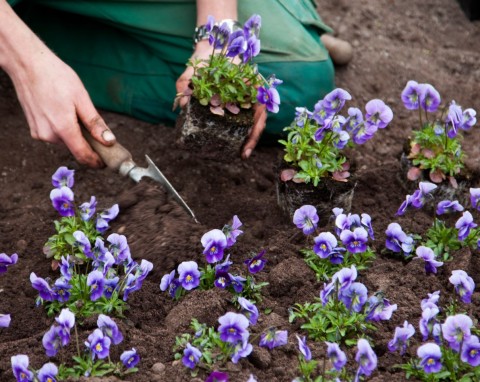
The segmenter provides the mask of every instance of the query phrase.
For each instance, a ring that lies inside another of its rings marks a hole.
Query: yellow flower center
[[[101,344],[99,342],[95,347],[96,351],[100,352],[103,349]]]
[[[324,244],[321,244],[320,247],[324,252],[327,248],[328,247]]]
[[[193,279],[194,278],[190,275],[187,275],[186,278],[186,282],[191,282]]]
[[[427,362],[428,365],[430,365],[434,364],[435,360],[433,358],[429,358]]]
[[[217,250],[215,246],[213,246],[210,248],[210,252],[213,253],[217,251],[215,250]]]

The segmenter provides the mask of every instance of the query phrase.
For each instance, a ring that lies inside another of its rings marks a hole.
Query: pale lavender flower
[[[401,97],[403,103],[406,108],[410,110],[415,110],[419,108],[420,89],[419,84],[415,81],[411,80],[407,82],[406,86],[402,92]]]
[[[75,214],[74,199],[74,195],[71,189],[65,186],[60,187],[62,188],[56,188],[52,190],[50,194],[50,198],[52,202],[53,207],[57,210],[62,217],[67,217],[76,215]]]
[[[55,320],[59,324],[58,333],[62,341],[62,346],[66,346],[70,340],[70,330],[74,327],[75,323],[75,315],[67,308],[62,310],[60,314]]]
[[[458,133],[458,130],[463,120],[463,112],[460,106],[455,103],[453,100],[449,106],[447,115],[445,120],[447,132],[447,136],[452,139],[456,137]]]
[[[348,251],[354,254],[357,253],[361,253],[365,252],[367,248],[368,234],[366,230],[362,227],[358,227],[360,228],[355,228],[353,232],[349,230],[345,230],[340,234],[340,238]]]
[[[478,337],[472,335],[468,340],[464,342],[461,351],[461,360],[466,363],[470,364],[471,366],[476,367],[480,365],[480,343]]]
[[[318,125],[323,126],[324,126],[327,119],[331,119],[331,117],[335,114],[330,111],[330,110],[326,108],[325,103],[323,100],[319,100],[314,106],[314,111],[313,111],[311,116],[313,120],[317,122]]]
[[[74,184],[74,170],[71,170],[64,166],[60,166],[55,172],[52,176],[52,185],[57,188],[68,187],[68,188],[72,188]]]
[[[227,246],[227,239],[225,235],[220,229],[214,229],[202,235],[201,242],[204,248],[203,254],[205,255],[208,263],[214,263],[222,260],[224,254],[224,250]]]
[[[92,254],[91,244],[84,232],[80,231],[76,231],[72,234],[75,239],[75,246],[77,246],[82,252],[85,256],[89,258],[93,258],[93,252]]]
[[[365,122],[365,123],[358,125],[352,133],[352,139],[354,143],[358,145],[362,145],[374,137],[375,133],[378,131],[378,127],[375,125],[370,125]]]
[[[234,347],[234,352],[232,355],[231,359],[234,364],[239,363],[237,362],[241,359],[239,358],[244,358],[251,354],[253,350],[253,346],[248,342],[249,334],[248,332],[243,335],[242,340],[237,342]]]
[[[433,190],[434,190],[438,187],[434,184],[429,182],[420,182],[419,185],[419,189],[414,192],[411,199],[411,204],[416,208],[422,208],[425,203],[427,198]]]
[[[333,146],[340,150],[344,148],[346,148],[345,147],[350,139],[350,136],[347,131],[342,130],[338,132],[337,132],[333,140]]]
[[[60,266],[60,270],[61,274],[66,281],[70,281],[72,277],[73,266],[73,262],[70,262],[70,255],[67,255],[67,257],[62,256],[61,259]]]
[[[440,371],[442,367],[441,359],[442,355],[440,347],[436,344],[432,343],[427,343],[417,348],[417,356],[421,359],[420,364],[426,373],[436,373]]]
[[[261,25],[261,16],[257,14],[253,14],[245,23],[243,27],[243,30],[245,34],[245,36],[254,36],[258,38],[259,36]]]
[[[101,359],[108,357],[111,343],[110,337],[104,335],[104,333],[99,329],[95,329],[94,332],[89,335],[88,340],[84,343],[90,351],[94,360],[95,356]]]
[[[367,300],[368,291],[364,284],[357,282],[351,284],[347,289],[341,290],[338,297],[343,302],[347,309],[359,313],[362,309],[364,305]]]
[[[301,337],[297,335],[296,335],[298,342],[298,346],[299,350],[303,356],[305,360],[305,361],[309,361],[313,358],[312,357],[311,351],[306,342],[306,336]]]
[[[251,325],[255,325],[257,322],[259,314],[258,309],[255,304],[243,297],[238,297],[238,300],[237,300],[240,305],[242,309],[242,313],[248,318]]]
[[[480,205],[479,200],[480,202],[480,188],[470,188],[470,200],[471,204],[474,209],[480,210]]]
[[[352,99],[351,95],[345,90],[340,88],[336,88],[325,96],[323,99],[323,107],[332,114],[336,113],[342,109],[346,101]]]
[[[406,199],[405,200],[400,206],[397,212],[396,213],[397,216],[401,216],[404,215],[408,208],[409,207],[412,205],[412,195],[406,195]]]
[[[453,270],[451,275],[449,279],[450,283],[454,285],[456,293],[459,295],[462,302],[467,303],[471,303],[471,297],[475,289],[475,285],[474,281],[465,271],[461,270]]]
[[[468,130],[475,125],[477,121],[476,116],[476,112],[474,109],[470,108],[463,111],[462,120],[461,125],[460,123],[459,127],[464,130]]]
[[[388,320],[392,317],[393,312],[397,310],[397,304],[391,304],[389,300],[383,297],[382,293],[377,293],[376,295],[372,296],[368,299],[367,317],[366,318],[367,321],[373,321]]]
[[[382,100],[378,99],[373,99],[368,102],[365,107],[366,111],[365,118],[365,122],[367,126],[374,126],[381,129],[386,127],[390,123],[393,118],[393,113],[390,107],[383,102]]]
[[[428,247],[424,246],[419,246],[416,250],[417,258],[423,259],[425,262],[425,270],[427,274],[432,273],[436,274],[437,272],[437,267],[442,266],[444,262],[437,261],[435,258],[436,256],[432,249]]]
[[[446,213],[455,212],[461,212],[465,209],[464,208],[457,200],[453,201],[448,200],[444,200],[440,202],[439,202],[437,206],[436,213],[437,215],[441,215]]]
[[[119,329],[117,325],[110,317],[103,314],[100,314],[97,320],[97,326],[106,336],[110,338],[113,344],[116,345],[123,341],[123,336]]]
[[[161,280],[160,286],[160,290],[163,291],[167,291],[170,287],[175,278],[176,271],[174,269],[173,271],[164,275]]]
[[[440,95],[436,89],[432,85],[428,84],[419,84],[420,90],[419,99],[421,108],[429,112],[435,112],[438,108],[441,101]]]
[[[433,330],[434,325],[437,323],[436,315],[437,316],[439,312],[439,308],[436,305],[432,304],[431,305],[422,307],[422,316],[419,322],[419,326],[420,332],[423,337],[423,341],[426,341]]]
[[[362,226],[366,229],[369,235],[372,240],[375,240],[373,228],[371,222],[371,216],[365,213],[362,213],[361,216],[361,222]]]
[[[348,122],[345,128],[349,132],[351,132],[355,130],[363,121],[363,114],[361,110],[357,108],[353,107],[348,108],[348,116],[349,114]]]
[[[362,338],[358,340],[357,347],[358,351],[357,351],[355,359],[359,366],[357,373],[358,376],[363,375],[370,376],[377,366],[377,357],[375,353],[366,339]]]
[[[415,330],[413,326],[407,322],[409,321],[404,321],[403,327],[396,327],[394,337],[388,344],[388,347],[391,352],[400,351],[400,355],[404,355],[406,351],[408,344],[410,338],[415,334]]]
[[[129,260],[131,258],[131,254],[129,246],[127,240],[126,236],[117,234],[118,233],[115,233],[108,235],[107,240],[110,244],[108,250],[113,256],[117,265]]]
[[[133,348],[130,350],[125,351],[121,354],[120,359],[125,367],[128,369],[135,367],[139,362],[140,358],[135,348]]]
[[[347,358],[345,353],[342,351],[337,343],[325,342],[327,345],[327,356],[332,363],[334,367],[337,371],[341,371],[341,369],[345,366],[347,362]]]
[[[48,331],[43,335],[42,342],[43,346],[46,351],[47,356],[52,357],[56,355],[59,349],[62,345],[62,339],[59,332],[60,332],[61,328],[57,326],[52,325]]]
[[[273,87],[267,88],[262,86],[258,88],[257,97],[258,102],[265,105],[268,111],[274,113],[278,113],[279,109],[280,101],[280,97],[277,89]]]
[[[398,223],[390,223],[386,231],[386,247],[390,250],[397,253],[402,252],[406,254],[410,254],[413,249],[413,238],[404,232],[401,227]]]
[[[448,316],[444,323],[441,327],[442,329],[443,338],[447,341],[452,349],[458,352],[462,343],[470,339],[471,333],[471,329],[473,325],[472,319],[468,316],[464,314],[458,314],[453,316]]]
[[[188,262],[183,262],[179,265],[177,269],[179,274],[179,281],[185,290],[190,290],[195,288],[199,285],[200,281],[200,272],[198,269],[198,264],[193,261],[186,261]]]
[[[34,382],[34,375],[29,369],[29,360],[27,355],[17,355],[11,357],[11,362],[13,373],[18,382]]]
[[[105,232],[109,227],[109,222],[116,218],[119,212],[119,208],[118,204],[115,204],[109,209],[101,213],[97,216],[96,225],[96,230],[101,233]]]
[[[276,328],[270,328],[265,332],[261,334],[260,339],[259,346],[266,347],[272,350],[273,348],[287,344],[288,340],[288,332],[285,330],[276,330]]]
[[[83,221],[89,221],[95,213],[96,212],[96,208],[97,202],[95,196],[91,196],[90,202],[86,202],[80,205],[79,210],[80,215]]]
[[[220,324],[218,331],[220,335],[220,339],[225,342],[236,344],[237,342],[242,340],[244,334],[248,333],[247,329],[249,325],[249,320],[242,314],[229,312],[219,318],[218,320]]]
[[[358,214],[344,214],[341,212],[336,215],[335,221],[336,231],[336,232],[339,236],[343,230],[351,230],[358,227],[362,227],[362,225],[360,217]]]
[[[7,272],[8,267],[17,263],[18,259],[18,255],[15,253],[10,256],[4,253],[0,253],[0,274]]]
[[[11,320],[10,314],[0,314],[0,328],[5,328],[9,327]]]
[[[315,230],[317,226],[319,219],[316,208],[311,205],[304,205],[295,211],[293,218],[293,223],[298,227],[296,228],[302,229],[304,234],[308,235],[312,234]]]
[[[324,282],[324,287],[320,293],[320,298],[323,306],[325,306],[328,302],[330,296],[335,290],[335,285],[334,281],[333,281],[328,284],[325,284]]]
[[[103,295],[104,283],[104,276],[102,272],[95,270],[91,272],[90,272],[87,277],[87,284],[90,288],[90,297],[91,301],[95,301],[99,299]]]
[[[193,346],[189,343],[188,342],[184,351],[182,359],[182,363],[187,367],[191,369],[194,369],[199,360],[202,355],[202,352],[197,348]]]
[[[56,377],[58,373],[58,369],[56,365],[52,363],[45,363],[38,371],[37,377],[39,382],[54,382],[56,381]]]
[[[335,273],[332,277],[332,283],[334,284],[338,282],[339,286],[339,292],[340,292],[346,289],[356,280],[357,276],[357,271],[355,265],[351,265],[351,267],[349,268],[343,268]]]
[[[438,303],[440,296],[440,291],[436,291],[432,293],[428,293],[428,298],[424,299],[422,299],[421,304],[421,306],[422,310],[433,305],[435,305]]]
[[[41,298],[46,301],[51,301],[55,300],[55,293],[45,279],[36,276],[36,275],[33,271],[30,275],[30,280],[33,288],[37,290],[38,291]]]
[[[232,220],[232,224],[230,225],[225,225],[222,231],[225,234],[227,242],[226,248],[228,248],[234,245],[236,241],[237,237],[243,233],[243,231],[239,229],[242,225],[242,223],[238,217],[237,215],[234,215]]]
[[[478,226],[477,225],[477,224],[473,222],[473,217],[469,211],[465,211],[462,216],[462,217],[458,219],[455,225],[455,226],[458,230],[458,238],[461,242],[462,241],[470,234],[470,230]]]

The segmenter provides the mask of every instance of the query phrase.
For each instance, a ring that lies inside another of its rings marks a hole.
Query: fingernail
[[[109,142],[115,140],[115,136],[114,135],[110,130],[104,130],[102,134],[102,138],[106,141]]]
[[[249,149],[245,150],[245,151],[244,155],[246,159],[249,158],[252,152],[252,149]]]

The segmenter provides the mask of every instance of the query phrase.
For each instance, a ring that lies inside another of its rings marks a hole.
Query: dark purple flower
[[[457,200],[453,201],[448,200],[444,200],[440,202],[439,202],[437,206],[436,213],[437,215],[441,215],[446,213],[455,212],[461,212],[465,209],[464,208]]]
[[[472,319],[468,316],[464,314],[458,314],[453,316],[448,316],[444,323],[441,327],[442,331],[443,337],[449,344],[452,349],[459,352],[461,344],[465,341],[469,340],[471,333],[471,329],[473,325]]]
[[[280,101],[280,97],[277,89],[273,87],[267,88],[262,86],[258,88],[257,99],[259,103],[266,105],[267,111],[274,113],[278,113],[279,109]]]
[[[219,318],[218,320],[220,324],[218,331],[220,335],[220,339],[225,342],[236,344],[237,342],[242,340],[244,334],[248,333],[247,329],[249,325],[249,320],[242,314],[229,312]]]
[[[11,320],[10,314],[0,314],[0,328],[5,328],[9,327]]]
[[[96,356],[100,359],[108,358],[111,342],[110,338],[104,335],[104,333],[99,329],[95,329],[94,332],[89,335],[88,340],[84,343],[91,352],[93,360]]]
[[[419,246],[416,250],[417,258],[423,259],[425,262],[425,270],[427,274],[432,273],[436,274],[437,272],[437,267],[442,266],[444,262],[440,262],[436,260],[435,259],[436,256],[432,249],[428,247],[424,246]]]
[[[235,364],[242,358],[246,357],[252,353],[253,347],[248,341],[249,335],[249,333],[245,333],[242,338],[242,340],[236,343],[234,347],[234,352],[231,357],[232,362]]]
[[[220,26],[216,25],[213,26],[211,31],[209,35],[209,45],[213,45],[214,49],[223,49],[226,45],[229,39],[230,34],[231,32],[229,27],[227,23],[222,23]]]
[[[103,295],[108,299],[110,299],[118,285],[119,279],[119,277],[116,277],[112,278],[106,278],[104,281],[104,288]]]
[[[29,365],[29,361],[28,356],[24,355],[17,355],[11,357],[11,362],[14,375],[18,382],[34,382],[34,374],[28,369]]]
[[[332,91],[326,95],[323,99],[323,107],[332,114],[336,113],[342,109],[346,101],[352,99],[351,95],[343,89],[337,88]]]
[[[233,288],[236,293],[240,293],[243,291],[245,280],[246,282],[246,278],[243,277],[238,275],[236,276],[229,273],[228,275],[230,279],[229,282],[230,284]]]
[[[51,301],[55,300],[55,293],[47,282],[47,281],[42,278],[36,276],[36,275],[33,271],[30,275],[30,280],[32,284],[32,287],[38,291],[39,291],[39,294],[42,299],[47,301]]]
[[[453,270],[449,280],[454,286],[456,292],[460,297],[463,303],[471,303],[471,297],[475,289],[475,285],[474,281],[465,271],[461,270]]]
[[[199,360],[202,355],[201,351],[197,348],[193,346],[189,343],[188,342],[184,351],[182,359],[182,362],[187,368],[194,369]]]
[[[400,351],[400,355],[404,355],[406,351],[408,344],[408,340],[415,334],[415,330],[413,326],[407,322],[409,321],[404,321],[403,327],[396,327],[394,337],[388,344],[388,347],[391,352]]]
[[[62,188],[56,188],[51,191],[50,196],[53,206],[59,213],[59,214],[64,217],[75,216],[74,195],[71,189],[65,186],[60,187]]]
[[[258,38],[259,36],[261,25],[261,16],[257,14],[253,14],[245,23],[243,27],[243,31],[244,31],[246,37],[254,36]]]
[[[4,253],[0,253],[0,274],[7,272],[8,267],[17,263],[18,259],[18,255],[15,253],[10,256]]]
[[[365,118],[365,122],[367,126],[374,126],[381,129],[386,127],[390,123],[393,118],[393,113],[390,107],[385,104],[382,100],[378,99],[373,99],[368,102],[365,107],[366,111]]]
[[[296,228],[302,229],[304,234],[308,235],[312,234],[315,230],[317,226],[319,219],[316,208],[311,205],[304,205],[295,211],[293,218],[293,223],[298,227]]]
[[[80,248],[80,249],[85,256],[93,259],[93,255],[91,247],[91,244],[88,238],[83,231],[76,231],[72,234],[75,239],[75,245]]]
[[[252,258],[251,259],[247,259],[245,262],[250,273],[254,274],[260,272],[264,267],[267,261],[267,260],[262,257],[266,254],[266,250],[262,250],[261,252]]]
[[[59,324],[58,329],[58,335],[61,339],[62,343],[62,347],[68,345],[70,338],[70,330],[74,327],[75,323],[75,315],[67,308],[62,310],[60,314],[55,320]]]
[[[127,369],[135,367],[139,362],[140,358],[135,348],[131,348],[133,349],[125,351],[121,354],[120,359],[123,364]]]
[[[296,335],[298,342],[298,346],[299,350],[303,356],[305,360],[305,361],[309,361],[313,358],[312,357],[311,351],[306,342],[306,336],[300,337],[297,335]]]
[[[425,203],[427,198],[433,190],[434,190],[438,187],[434,184],[429,182],[419,182],[419,189],[414,192],[411,199],[411,204],[416,208],[422,208]]]
[[[381,293],[377,293],[376,295],[372,296],[368,300],[367,316],[366,319],[368,321],[372,321],[389,320],[396,309],[397,311],[397,304],[392,305],[388,299],[384,298]]]
[[[102,272],[98,271],[94,271],[90,272],[87,277],[87,284],[90,288],[90,297],[91,301],[95,301],[102,297],[103,293],[104,285],[104,276]]]
[[[468,130],[475,125],[477,121],[476,116],[476,112],[474,109],[470,108],[463,111],[462,120],[461,125],[460,123],[459,127],[464,130]]]
[[[441,359],[442,355],[440,347],[436,344],[432,343],[427,343],[417,348],[417,356],[421,359],[420,364],[426,373],[435,373],[439,372],[442,368]]]
[[[247,42],[245,38],[244,34],[242,30],[237,30],[230,34],[228,43],[227,47],[226,56],[232,58],[244,53],[247,48]]]
[[[44,335],[42,339],[42,344],[46,351],[47,356],[52,357],[56,355],[59,349],[62,345],[62,339],[60,336],[60,332],[61,328],[57,326],[52,325],[48,331]]]
[[[327,356],[332,363],[335,369],[335,370],[340,371],[345,366],[347,362],[347,358],[345,353],[342,351],[337,343],[325,342],[327,345]]]
[[[74,170],[70,170],[66,167],[64,166],[60,166],[52,176],[52,185],[57,188],[68,187],[68,188],[72,188],[74,184]]]
[[[480,365],[480,343],[478,337],[472,335],[468,340],[464,342],[461,351],[461,360],[466,363],[470,364],[471,366],[476,367]]]
[[[214,229],[202,235],[201,242],[204,248],[203,254],[205,255],[208,263],[214,263],[222,260],[224,254],[224,250],[227,245],[227,239],[225,235],[220,229]]]
[[[229,378],[227,373],[222,372],[218,371],[213,371],[207,378],[205,381],[206,382],[228,382]]]
[[[69,300],[70,296],[70,291],[72,287],[68,280],[63,277],[60,277],[60,278],[56,280],[52,288],[54,295],[54,299],[60,302],[66,302]]]
[[[415,81],[411,80],[408,81],[406,86],[402,92],[401,97],[403,103],[406,108],[410,110],[415,110],[419,108],[420,100],[420,89],[419,84]]]
[[[357,253],[361,253],[365,252],[367,248],[368,234],[366,230],[362,227],[358,227],[360,228],[355,228],[353,232],[349,230],[345,230],[340,234],[340,238],[348,251],[354,254]]]
[[[96,208],[97,202],[95,196],[91,196],[90,202],[86,202],[80,205],[79,211],[81,218],[85,221],[89,221],[95,213],[96,212]]]
[[[402,252],[408,254],[412,251],[413,247],[413,238],[404,233],[401,227],[398,223],[390,223],[386,231],[386,247],[390,250],[397,253]]]
[[[215,277],[214,285],[219,288],[224,289],[231,285],[231,281],[230,274],[227,272],[219,271],[221,272],[216,272]]]
[[[474,209],[480,210],[480,205],[479,200],[480,202],[480,188],[470,188],[470,200],[471,204]]]
[[[112,343],[116,345],[123,341],[123,336],[118,327],[116,323],[109,317],[103,314],[100,314],[97,320],[97,325],[100,330],[107,336],[111,339]]]
[[[361,311],[364,305],[367,300],[368,291],[364,284],[357,282],[353,283],[347,288],[339,292],[339,299],[345,304],[346,308],[353,311],[357,313]]]
[[[109,227],[109,222],[116,218],[119,212],[119,208],[117,203],[109,209],[99,214],[96,221],[96,230],[101,233],[105,232]]]
[[[242,309],[242,314],[243,314],[248,318],[251,325],[255,325],[257,322],[259,314],[258,309],[252,302],[243,297],[239,297],[237,301],[240,305]]]
[[[269,328],[266,332],[262,333],[260,337],[259,346],[266,347],[272,350],[273,348],[287,344],[288,340],[288,332],[285,330],[276,330],[276,328]]]
[[[358,376],[363,375],[370,376],[377,366],[377,357],[375,353],[372,349],[369,343],[366,339],[362,338],[358,340],[357,347],[358,351],[357,351],[355,359],[359,366],[357,373]]]
[[[242,225],[242,223],[238,217],[237,215],[234,215],[232,220],[232,224],[230,225],[225,225],[222,231],[225,235],[227,242],[226,248],[233,246],[236,242],[237,237],[243,233],[243,231],[239,229]]]
[[[260,41],[257,37],[253,36],[252,36],[247,39],[245,52],[244,52],[242,57],[243,63],[246,63],[255,57],[260,53],[261,46],[261,42]]]
[[[58,373],[58,369],[56,365],[52,363],[45,363],[38,372],[37,377],[39,382],[56,382],[56,377]]]
[[[465,211],[462,216],[462,217],[458,219],[455,225],[455,226],[458,230],[458,238],[461,242],[462,241],[470,234],[470,230],[478,226],[473,222],[473,218],[470,212],[469,211]]]
[[[437,110],[441,100],[440,96],[438,92],[432,85],[428,84],[420,84],[419,86],[420,90],[419,95],[420,106],[428,112],[434,112]]]
[[[120,235],[115,233],[108,235],[107,240],[110,244],[107,250],[112,254],[115,259],[115,264],[120,264],[131,258],[130,248],[128,244],[127,239],[124,235]]]

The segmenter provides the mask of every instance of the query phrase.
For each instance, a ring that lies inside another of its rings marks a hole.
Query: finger
[[[103,119],[98,113],[91,100],[86,90],[81,93],[76,105],[76,112],[83,125],[90,133],[94,139],[106,146],[111,146],[116,142],[116,138]]]
[[[193,68],[191,67],[187,67],[187,68],[182,74],[176,82],[176,86],[177,94],[185,92],[186,91],[190,83],[191,78],[194,72]],[[179,106],[183,107],[187,104],[189,100],[189,96],[182,96],[179,101]]]
[[[267,115],[266,109],[265,105],[261,105],[256,107],[254,118],[255,123],[251,132],[248,140],[243,149],[242,158],[247,159],[249,158],[254,148],[255,148],[266,125]]]

